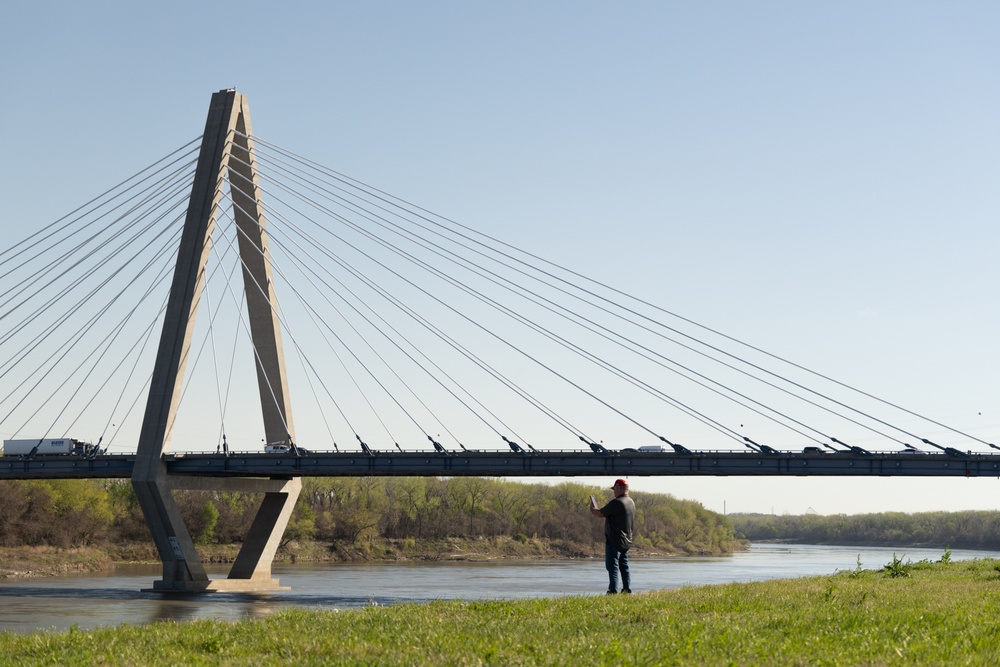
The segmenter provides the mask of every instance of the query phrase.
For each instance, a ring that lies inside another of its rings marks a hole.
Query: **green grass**
[[[1000,665],[1000,563],[989,559],[954,563],[898,563],[910,576],[890,576],[883,570],[850,571],[824,577],[745,584],[703,586],[625,596],[603,596],[534,600],[429,603],[369,608],[342,612],[288,611],[263,620],[234,623],[204,621],[26,635],[0,634],[3,664],[102,665],[188,664],[223,665],[318,664],[353,665],[876,665]]]

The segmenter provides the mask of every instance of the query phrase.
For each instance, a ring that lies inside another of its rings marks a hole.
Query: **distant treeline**
[[[595,520],[587,510],[591,493],[602,502],[610,498],[610,491],[573,483],[555,485],[529,484],[489,478],[452,478],[364,477],[360,478],[306,478],[284,541],[314,541],[351,546],[370,544],[380,540],[438,540],[444,538],[508,537],[518,541],[547,540],[603,549],[603,521]],[[0,546],[94,546],[151,541],[130,482],[121,480],[0,481]],[[670,554],[721,554],[739,547],[731,523],[723,516],[705,509],[699,502],[679,500],[666,494],[632,493],[637,509],[637,549]],[[228,492],[178,491],[174,497],[195,541],[203,545],[240,543],[248,531],[261,499],[260,495]]]
[[[782,516],[755,514],[736,514],[728,516],[738,534],[752,541],[779,540],[811,544],[945,547],[975,549],[1000,550],[1000,511],[962,511],[960,512],[890,513],[822,516],[818,515]]]

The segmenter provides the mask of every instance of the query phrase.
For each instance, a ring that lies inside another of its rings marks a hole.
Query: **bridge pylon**
[[[169,448],[210,250],[225,180],[228,173],[243,271],[247,310],[253,343],[266,442],[293,443],[294,432],[260,188],[253,147],[248,98],[231,89],[217,92],[212,97],[188,207],[139,441],[132,482],[163,565],[163,579],[155,582],[153,590],[170,592],[247,591],[275,590],[281,588],[271,574],[271,564],[301,489],[300,478],[220,478],[170,475],[162,458]],[[240,491],[264,493],[263,502],[239,553],[226,579],[209,579],[171,492],[180,489]]]

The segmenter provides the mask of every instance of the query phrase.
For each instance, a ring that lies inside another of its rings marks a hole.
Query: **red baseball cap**
[[[622,487],[627,489],[629,485],[627,481],[622,478],[616,480],[611,488]]]

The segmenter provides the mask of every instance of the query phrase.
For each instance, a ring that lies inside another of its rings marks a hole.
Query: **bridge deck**
[[[943,476],[1000,477],[1000,454],[972,454],[965,456],[938,454],[779,453],[765,454],[736,452],[652,453],[627,453],[557,452],[526,454],[481,451],[447,454],[410,452],[398,453],[383,452],[370,456],[359,453],[314,453],[299,457],[283,454],[170,454],[163,456],[170,474],[222,477],[374,476],[492,476],[515,477],[548,476],[698,476]],[[0,479],[130,478],[136,457],[132,454],[85,458],[72,456],[0,457]]]

